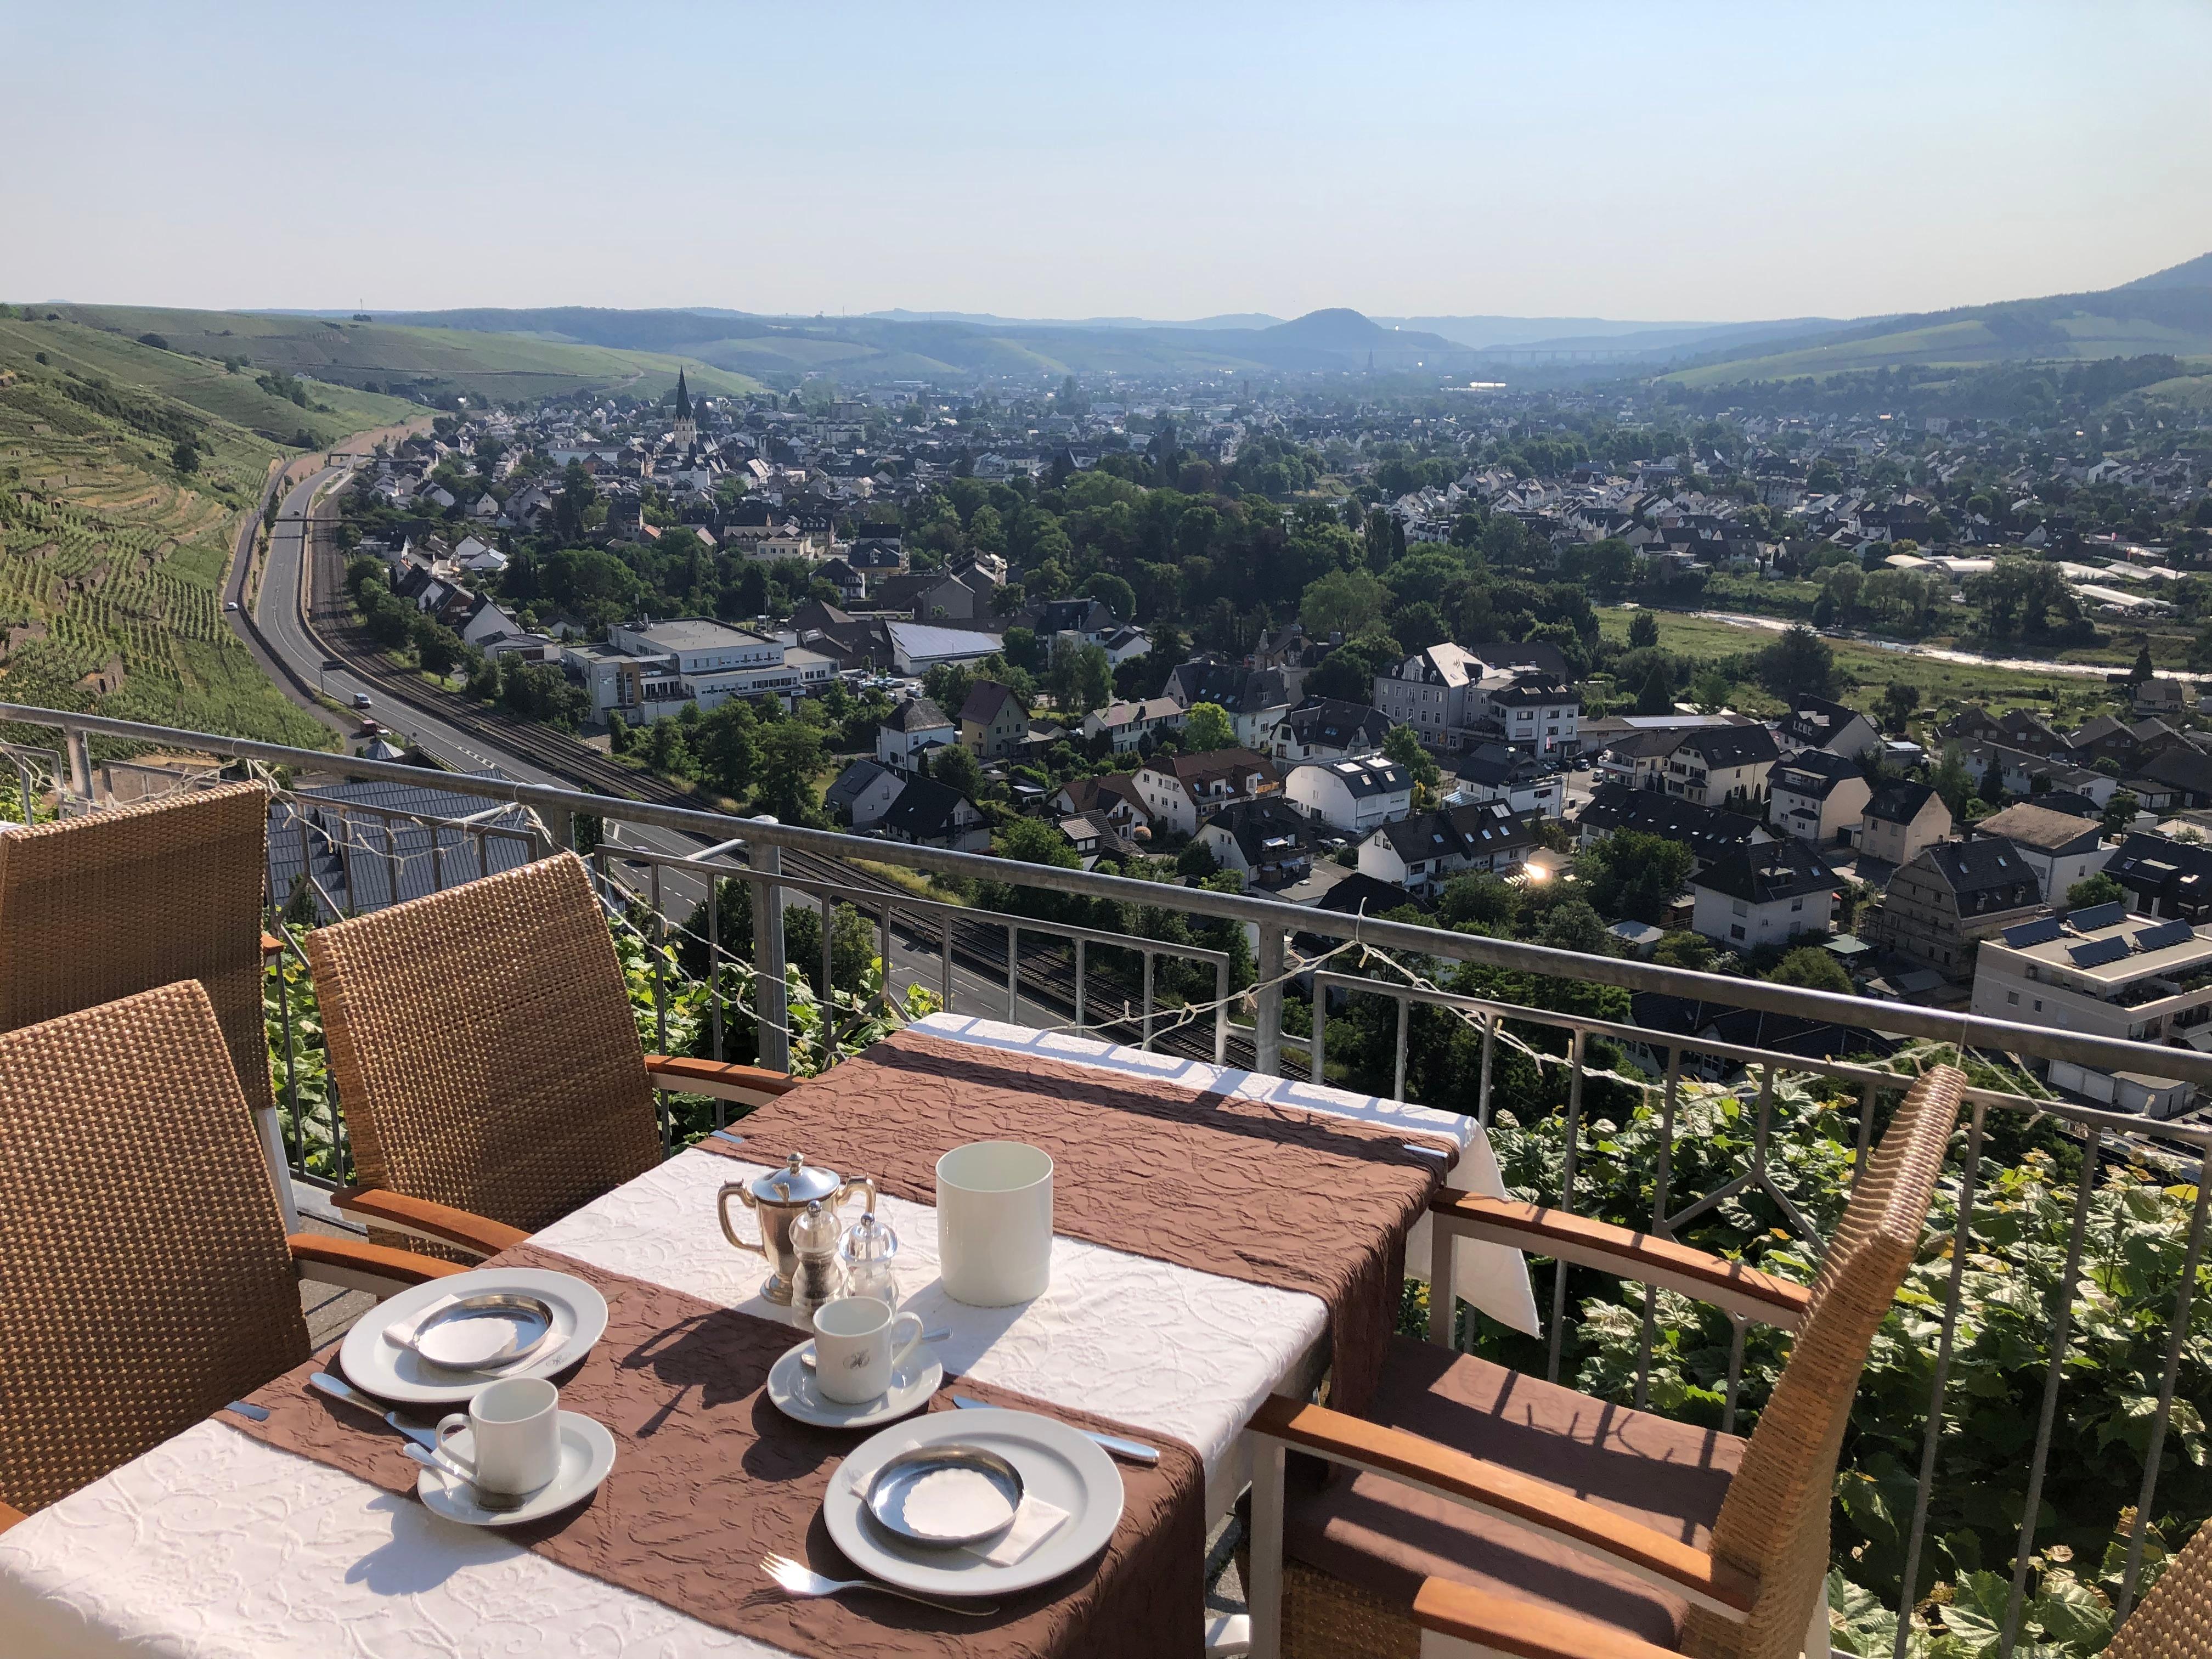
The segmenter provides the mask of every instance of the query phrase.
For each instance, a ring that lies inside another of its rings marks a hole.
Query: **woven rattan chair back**
[[[214,1009],[202,986],[174,984],[0,1036],[0,1500],[29,1513],[149,1449],[306,1358],[311,1349],[276,1199]]]
[[[258,784],[238,783],[0,835],[0,1031],[9,1030],[180,981],[198,981],[207,989],[250,1107],[273,1109],[274,1100],[263,1018],[261,916],[265,877],[268,793]]]
[[[586,866],[565,854],[308,934],[307,946],[322,1012],[330,1060],[361,1181],[535,1231],[658,1164],[661,1148],[653,1094],[623,978]]]
[[[1760,1414],[1714,1528],[1711,1549],[1717,1559],[1756,1576],[1762,1588],[1750,1618],[1740,1626],[1693,1607],[1685,1630],[1684,1651],[1704,1659],[1796,1659],[1824,1585],[1829,1554],[1829,1520],[1837,1460],[1869,1347],[1918,1249],[1966,1081],[1957,1069],[1939,1066],[1917,1080],[1884,1135],[1881,1156],[1869,1164],[1864,1196],[1832,1243],[1783,1372]]]
[[[2200,1659],[2212,1652],[2212,1522],[2203,1523],[2119,1628],[2107,1651],[2106,1659]]]

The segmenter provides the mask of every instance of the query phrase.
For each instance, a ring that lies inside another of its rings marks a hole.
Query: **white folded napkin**
[[[417,1331],[428,1319],[456,1304],[459,1298],[453,1294],[446,1294],[434,1300],[411,1316],[386,1324],[381,1333],[384,1340],[398,1347],[412,1348]]]
[[[447,1294],[431,1302],[413,1316],[386,1325],[381,1333],[384,1341],[412,1351],[440,1369],[501,1373],[539,1356],[538,1352],[494,1365],[494,1361],[514,1340],[514,1323],[495,1315],[449,1322],[431,1332],[431,1346],[421,1346],[423,1328],[434,1318],[461,1300],[458,1295]]]
[[[967,1546],[960,1553],[974,1556],[991,1565],[1004,1567],[1015,1565],[1030,1555],[1071,1518],[1069,1511],[1026,1492],[1007,1530],[987,1548],[981,1546]]]

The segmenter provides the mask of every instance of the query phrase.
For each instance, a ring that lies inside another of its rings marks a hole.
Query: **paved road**
[[[574,787],[575,781],[486,742],[480,734],[464,732],[342,668],[324,670],[328,657],[304,623],[303,583],[308,580],[310,532],[333,520],[333,496],[314,497],[347,477],[345,469],[326,468],[287,489],[281,502],[250,630],[241,613],[229,613],[234,625],[288,695],[348,738],[357,732],[359,716],[327,708],[301,689],[318,686],[343,705],[359,690],[373,695],[371,714],[386,727],[453,769],[557,787]],[[954,1005],[962,1011],[1004,1018],[1007,999],[1004,979],[955,965]],[[700,838],[650,826],[609,825],[614,844],[665,854],[693,854],[707,844]],[[937,952],[894,941],[894,984],[939,988],[942,969]],[[672,873],[664,879],[663,904],[678,922],[706,896],[702,879]],[[1046,1027],[1064,1021],[1065,1012],[1024,996],[1018,1014],[1023,1023]],[[628,866],[625,878],[642,893],[648,879],[644,865]],[[228,596],[240,597],[246,561],[242,554],[234,563]],[[250,547],[253,526],[248,524],[240,547]]]

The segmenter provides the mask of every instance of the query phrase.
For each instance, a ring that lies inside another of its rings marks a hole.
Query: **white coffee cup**
[[[847,1404],[863,1404],[879,1398],[889,1390],[895,1370],[911,1356],[922,1340],[924,1322],[912,1312],[895,1314],[890,1304],[872,1297],[843,1297],[823,1304],[813,1311],[816,1384],[827,1399]]]
[[[549,1484],[559,1474],[558,1389],[543,1378],[515,1377],[492,1382],[471,1395],[466,1413],[452,1413],[441,1419],[435,1429],[439,1451],[446,1460],[465,1472],[475,1487],[488,1493],[510,1497],[530,1493]],[[449,1443],[449,1436],[464,1427],[471,1431],[472,1457],[463,1458]]]
[[[1039,1148],[1011,1140],[988,1140],[958,1146],[941,1157],[936,1166],[936,1195],[941,1279],[948,1293],[956,1301],[972,1306],[997,1307],[1027,1302],[1042,1294],[1049,1284],[1053,1224],[1053,1159]]]

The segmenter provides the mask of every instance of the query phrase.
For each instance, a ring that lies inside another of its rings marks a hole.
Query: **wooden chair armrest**
[[[1412,1617],[1423,1630],[1471,1644],[1479,1651],[1511,1655],[1516,1659],[1680,1659],[1675,1650],[1660,1648],[1632,1634],[1564,1610],[1488,1593],[1445,1579],[1431,1577],[1425,1581],[1415,1599]]]
[[[1249,1424],[1253,1431],[1348,1467],[1401,1480],[1602,1559],[1734,1621],[1746,1618],[1758,1596],[1757,1580],[1703,1552],[1576,1497],[1563,1489],[1413,1435],[1278,1395],[1265,1401]]]
[[[0,1501],[0,1534],[4,1534],[8,1529],[28,1518],[27,1515]]]
[[[283,940],[264,931],[260,936],[260,948],[264,957],[280,954],[284,947]]]
[[[375,1222],[395,1231],[453,1245],[487,1256],[526,1241],[531,1236],[525,1231],[457,1208],[380,1188],[355,1187],[339,1189],[331,1194],[331,1202],[341,1212]]]
[[[787,1074],[738,1063],[647,1054],[644,1060],[653,1086],[659,1090],[719,1097],[758,1105],[797,1088],[800,1080]]]
[[[298,1277],[369,1291],[381,1297],[412,1285],[469,1271],[464,1266],[361,1241],[319,1235],[292,1234],[285,1241]]]
[[[1455,1235],[1505,1244],[1681,1292],[1728,1311],[1790,1329],[1801,1323],[1809,1303],[1808,1288],[1670,1240],[1559,1210],[1446,1188],[1437,1193],[1430,1207],[1435,1225]]]

